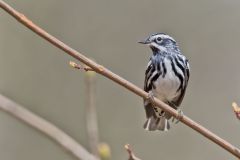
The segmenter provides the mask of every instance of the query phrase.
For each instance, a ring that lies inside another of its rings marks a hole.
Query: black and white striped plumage
[[[152,35],[145,40],[140,42],[140,43],[148,45],[151,49],[153,53],[147,66],[145,74],[144,90],[150,93],[151,91],[153,95],[169,105],[175,109],[178,109],[183,99],[188,82],[189,76],[189,65],[188,61],[184,55],[182,55],[176,42],[173,38],[165,34],[161,33],[157,33]],[[144,125],[144,128],[151,131],[156,130],[160,130],[167,131],[170,127],[168,120],[173,117],[159,108],[152,106],[152,103],[148,100],[144,100],[144,105],[146,112],[147,120]]]

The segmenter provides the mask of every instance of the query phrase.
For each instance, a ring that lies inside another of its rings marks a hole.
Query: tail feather
[[[165,117],[155,118],[156,117],[151,117],[149,118],[148,118],[146,122],[144,124],[144,129],[150,131],[160,130],[163,131],[168,131],[170,129],[170,125],[168,121]]]

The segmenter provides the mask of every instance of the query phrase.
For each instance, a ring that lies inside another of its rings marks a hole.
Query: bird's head
[[[178,46],[176,42],[173,38],[166,34],[162,33],[157,33],[149,36],[149,37],[142,41],[139,41],[139,43],[147,45],[151,48],[154,53],[163,52],[179,52],[179,50]]]

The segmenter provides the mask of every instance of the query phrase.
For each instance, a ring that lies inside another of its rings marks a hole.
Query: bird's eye
[[[163,38],[159,37],[156,39],[158,43],[162,41],[162,39]]]

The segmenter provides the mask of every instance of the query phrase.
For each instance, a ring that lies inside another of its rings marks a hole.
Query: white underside
[[[168,59],[164,59],[167,72],[166,73],[164,79],[161,75],[154,83],[154,84],[156,87],[156,88],[152,90],[154,95],[155,96],[161,100],[165,102],[170,101],[171,101],[178,96],[179,96],[180,92],[177,92],[178,89],[180,85],[180,81],[176,76],[174,72],[172,70],[171,63]]]

